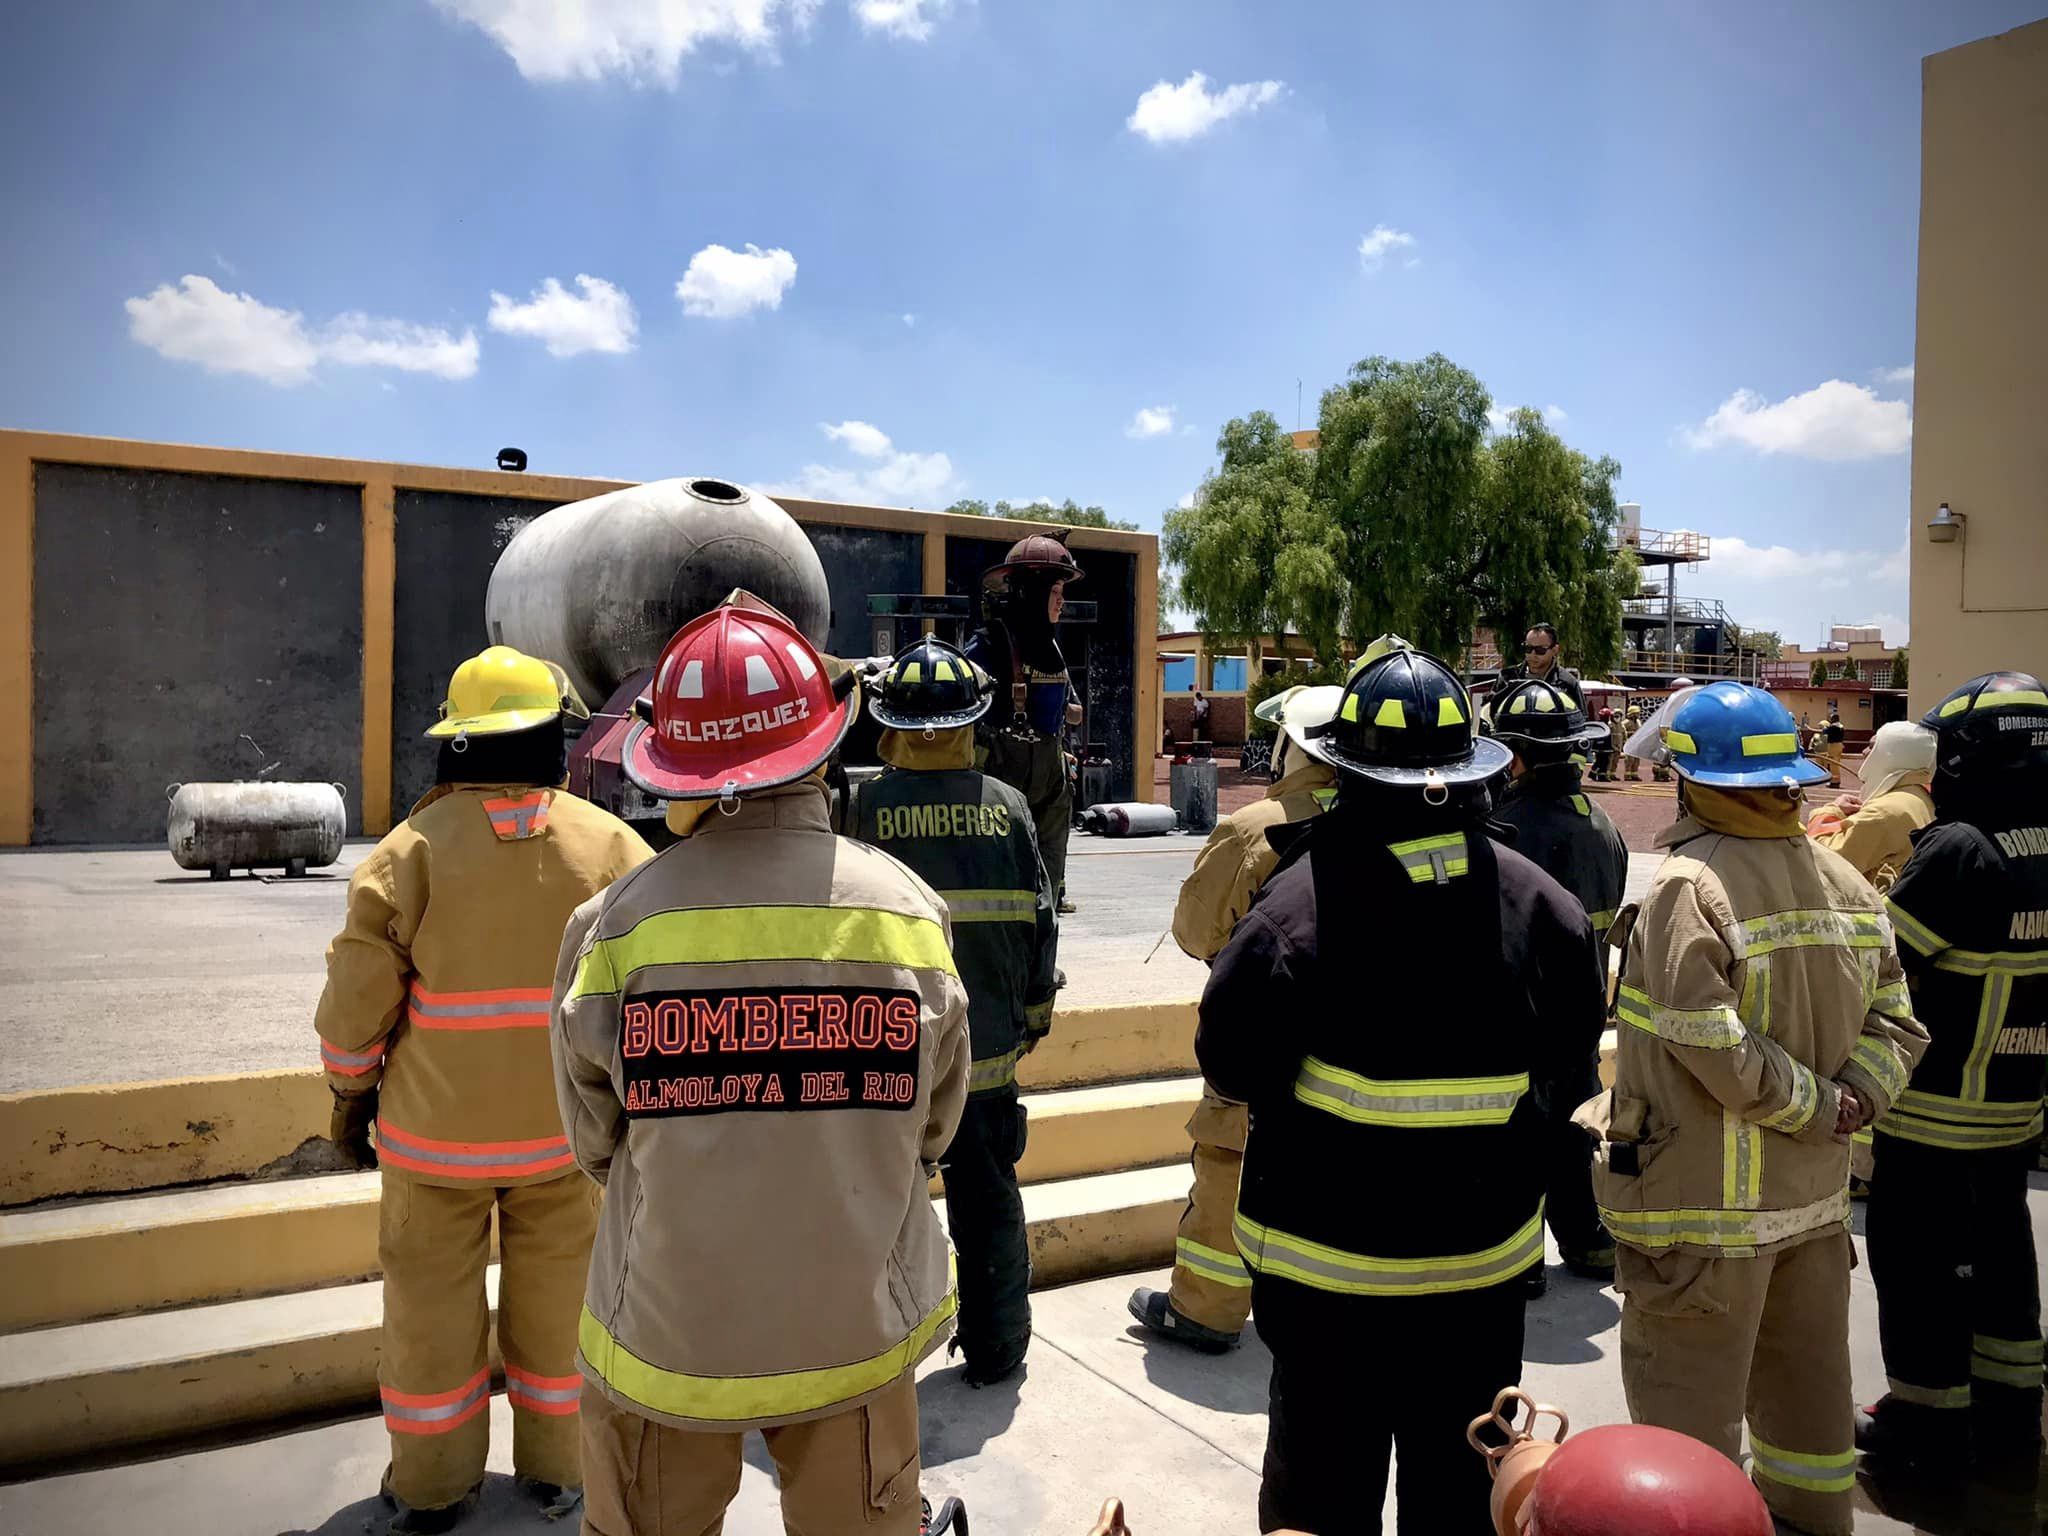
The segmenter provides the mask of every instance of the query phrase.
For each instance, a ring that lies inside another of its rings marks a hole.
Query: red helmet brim
[[[627,735],[620,762],[628,778],[646,793],[663,800],[718,798],[727,792],[743,795],[797,781],[826,761],[844,738],[855,715],[857,692],[850,692],[805,738],[774,751],[689,774],[660,764],[652,750],[658,741],[649,722],[636,719]]]

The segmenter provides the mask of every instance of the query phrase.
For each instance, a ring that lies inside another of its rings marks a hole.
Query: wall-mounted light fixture
[[[524,451],[516,447],[507,447],[499,450],[496,461],[498,468],[503,471],[517,473],[527,469],[528,457]]]
[[[1944,502],[1939,505],[1938,512],[1926,525],[1929,541],[1937,543],[1957,542],[1962,538],[1967,520],[1966,515],[1952,512],[1948,503]]]

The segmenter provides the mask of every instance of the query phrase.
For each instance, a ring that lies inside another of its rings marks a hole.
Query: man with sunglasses
[[[1523,638],[1523,662],[1503,669],[1496,695],[1501,696],[1517,682],[1527,679],[1542,681],[1569,695],[1582,713],[1586,707],[1580,677],[1562,664],[1561,646],[1556,628],[1547,621],[1531,625]]]

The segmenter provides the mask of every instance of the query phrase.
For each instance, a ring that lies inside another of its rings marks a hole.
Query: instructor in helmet
[[[667,825],[682,840],[574,914],[562,942],[551,1017],[558,1095],[576,1161],[608,1189],[579,1325],[588,1534],[716,1531],[740,1482],[743,1432],[760,1428],[780,1471],[785,1525],[792,1530],[915,1534],[919,1523],[916,1364],[946,1339],[956,1307],[945,1238],[929,1198],[925,1168],[952,1142],[967,1091],[968,1030],[943,901],[898,861],[831,831],[822,769],[859,707],[851,672],[836,675],[790,620],[739,592],[670,640],[624,744],[624,770],[643,791],[670,802]]]
[[[986,622],[967,640],[966,655],[995,679],[997,705],[977,726],[976,766],[1021,792],[1031,808],[1040,852],[1061,913],[1075,910],[1066,897],[1064,878],[1073,807],[1062,734],[1066,727],[1080,725],[1083,717],[1056,634],[1068,584],[1082,579],[1079,564],[1064,544],[1065,534],[1031,534],[1013,544],[1004,561],[984,574]]]
[[[1337,799],[1335,771],[1305,751],[1306,732],[1333,719],[1344,690],[1336,686],[1291,688],[1260,703],[1258,717],[1278,726],[1272,769],[1274,781],[1262,799],[1218,821],[1179,892],[1173,920],[1174,939],[1185,952],[1207,964],[1221,951],[1280,859],[1269,833],[1320,814]],[[1252,1281],[1237,1251],[1232,1226],[1248,1127],[1246,1106],[1221,1097],[1207,1084],[1187,1128],[1192,1141],[1193,1181],[1176,1239],[1176,1259],[1168,1291],[1137,1288],[1127,1302],[1131,1315],[1150,1332],[1215,1354],[1235,1344],[1250,1314]]]
[[[1680,779],[1681,819],[1657,839],[1670,852],[1643,903],[1624,961],[1615,1087],[1582,1107],[1581,1121],[1602,1135],[1593,1175],[1603,1220],[1618,1243],[1622,1376],[1632,1418],[1692,1435],[1736,1460],[1747,1420],[1753,1474],[1776,1517],[1796,1531],[1843,1536],[1851,1530],[1854,1466],[1849,1346],[1849,1137],[1896,1102],[1925,1043],[1877,895],[1845,861],[1801,834],[1802,787],[1824,781],[1826,771],[1798,754],[1793,717],[1763,689],[1721,680],[1698,688],[1674,710],[1663,739]]]
[[[1889,1392],[1858,1431],[1858,1444],[1876,1460],[1958,1469],[1970,1458],[2031,1472],[2042,1438],[2043,1344],[2028,1188],[2048,1074],[2048,692],[2031,674],[2002,671],[1969,680],[1923,717],[1937,745],[1931,791],[1937,819],[1921,834],[1888,902],[1918,1012],[1933,1038],[1912,1083],[1877,1128],[1867,1239]]]
[[[558,667],[496,645],[458,667],[430,737],[439,747],[435,786],[354,870],[344,927],[331,944],[315,1026],[334,1101],[332,1135],[363,1167],[382,1162],[379,1251],[384,1278],[380,1389],[392,1450],[383,1492],[397,1508],[392,1533],[445,1532],[461,1518],[484,1474],[489,1441],[489,1308],[484,1283],[495,1213],[502,1264],[497,1328],[513,1415],[513,1465],[525,1489],[556,1517],[573,1511],[580,1483],[575,1352],[577,1302],[596,1221],[598,1190],[576,1171],[555,1101],[546,1037],[549,959],[574,908],[652,855],[621,820],[565,791],[564,713],[584,713]]]
[[[965,1377],[973,1386],[1000,1382],[1021,1365],[1031,1334],[1029,1251],[1016,1167],[1025,1146],[1025,1112],[1017,1093],[1018,1060],[1049,1032],[1056,980],[1057,922],[1028,807],[1016,789],[972,769],[973,726],[990,709],[993,683],[957,649],[927,636],[901,650],[873,689],[868,711],[883,728],[877,751],[887,767],[857,798],[854,836],[901,861],[938,891],[951,913],[954,957],[967,998],[972,1061],[962,1122],[939,1163],[945,1180],[947,1220],[958,1255],[960,1306],[955,1346],[965,1357]]]
[[[1308,737],[1310,749],[1339,774],[1336,807],[1304,824],[1271,830],[1281,863],[1214,963],[1201,1004],[1196,1055],[1216,1092],[1249,1105],[1251,1121],[1234,1227],[1264,1339],[1274,1356],[1260,1529],[1349,1530],[1383,1502],[1389,1450],[1398,1447],[1400,1530],[1433,1533],[1485,1529],[1489,1479],[1463,1438],[1474,1407],[1521,1377],[1525,1271],[1542,1260],[1545,1115],[1561,1113],[1602,1028],[1601,976],[1591,927],[1576,901],[1531,862],[1485,835],[1491,785],[1509,766],[1507,748],[1474,735],[1472,701],[1454,672],[1431,655],[1396,649],[1355,672],[1333,721]]]
[[[1491,708],[1493,734],[1515,754],[1495,820],[1514,830],[1514,847],[1559,882],[1585,909],[1598,943],[1604,978],[1608,951],[1605,939],[1625,895],[1628,866],[1627,846],[1602,809],[1581,789],[1578,753],[1608,739],[1606,727],[1588,721],[1566,692],[1540,680],[1515,683]],[[1560,1114],[1549,1119],[1557,1137],[1550,1149],[1546,1214],[1568,1272],[1606,1282],[1614,1275],[1614,1244],[1600,1224],[1590,1184],[1591,1145],[1585,1132],[1568,1118],[1578,1105],[1599,1090],[1597,1045],[1586,1057],[1578,1080],[1568,1085]],[[1546,1277],[1540,1264],[1528,1273],[1529,1294],[1543,1295]]]

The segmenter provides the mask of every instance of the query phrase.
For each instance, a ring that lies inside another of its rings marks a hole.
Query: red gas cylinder
[[[1700,1441],[1673,1431],[1646,1425],[1609,1425],[1585,1431],[1562,1446],[1545,1462],[1521,1512],[1523,1536],[1773,1536],[1773,1523],[1763,1499],[1739,1467]]]

